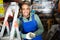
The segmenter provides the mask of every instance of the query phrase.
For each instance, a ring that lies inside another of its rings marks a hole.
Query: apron
[[[22,25],[23,23],[22,28],[22,33],[25,34],[29,33],[30,32],[34,33],[37,29],[38,31],[38,28],[36,20],[34,19],[34,15],[32,15],[32,20],[28,22],[24,22],[22,19]],[[31,39],[32,40],[42,40],[42,36],[41,35],[37,35],[37,36]],[[27,40],[29,39],[25,39],[23,40]]]

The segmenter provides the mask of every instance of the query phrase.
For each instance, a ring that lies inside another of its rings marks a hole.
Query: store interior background
[[[4,0],[4,9],[6,13],[6,11],[9,5],[10,5],[10,2],[14,1],[14,2],[22,3],[24,1],[24,2],[28,2],[32,6],[31,9],[36,10],[35,12],[40,18],[44,27],[44,33],[42,35],[43,35],[43,38],[44,40],[60,40],[59,38],[60,38],[60,36],[57,35],[58,34],[60,35],[59,32],[56,31],[56,30],[54,31],[52,29],[53,26],[55,25],[56,26],[58,25],[60,26],[60,0],[58,1],[58,0]],[[4,21],[4,17],[1,16],[0,18],[0,23],[2,23]],[[47,7],[48,9],[51,9],[47,11],[46,12],[42,11],[42,9],[48,10],[44,8]],[[45,6],[45,7],[42,5],[44,1],[48,6]],[[51,4],[47,4],[48,3],[50,2]],[[51,5],[53,5],[51,6]],[[50,10],[52,10],[50,11]],[[2,28],[0,27],[0,28]],[[52,3],[51,2],[52,2]],[[5,14],[5,13],[4,13]],[[56,31],[56,32],[55,31]]]

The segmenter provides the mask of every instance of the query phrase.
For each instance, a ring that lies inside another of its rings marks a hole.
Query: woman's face
[[[30,12],[30,7],[28,5],[24,4],[23,6],[22,4],[22,15],[24,16],[28,16]]]

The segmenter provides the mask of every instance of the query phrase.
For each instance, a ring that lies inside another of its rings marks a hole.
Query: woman
[[[22,18],[20,15],[19,20],[20,18],[19,22],[20,21],[19,23],[21,24],[18,24],[23,26],[20,26],[21,30],[21,37],[25,40],[30,40],[28,39],[33,40],[42,40],[42,35],[44,28],[43,30],[43,26],[39,18],[36,14],[30,13],[30,8],[28,4],[27,3],[23,3],[21,7],[22,14]]]

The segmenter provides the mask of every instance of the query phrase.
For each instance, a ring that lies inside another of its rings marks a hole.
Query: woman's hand
[[[30,31],[30,35],[28,35],[32,38],[36,37],[35,36],[35,34],[31,32]]]
[[[35,34],[31,32],[30,32],[26,34],[26,38],[29,39],[31,39],[35,37]]]

